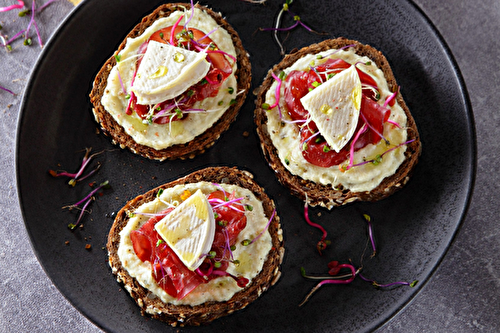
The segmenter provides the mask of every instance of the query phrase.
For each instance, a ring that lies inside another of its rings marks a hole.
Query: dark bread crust
[[[159,150],[136,143],[103,107],[101,103],[101,99],[105,91],[109,74],[116,62],[115,55],[125,47],[127,38],[133,38],[140,35],[159,18],[168,16],[176,10],[190,9],[191,5],[187,3],[172,3],[162,5],[149,15],[143,18],[141,22],[128,34],[117,50],[106,62],[98,73],[94,81],[92,90],[90,94],[90,99],[93,105],[93,111],[95,119],[99,123],[104,134],[111,137],[113,143],[118,145],[122,148],[126,147],[135,153],[147,158],[161,161],[166,160],[194,158],[198,154],[204,153],[207,148],[213,146],[222,133],[227,130],[236,117],[245,99],[251,84],[251,65],[247,54],[237,33],[221,15],[208,8],[196,4],[195,7],[201,9],[208,14],[223,28],[230,34],[236,51],[238,68],[235,74],[237,81],[237,87],[236,92],[244,91],[235,96],[235,102],[212,127],[189,142],[184,144],[179,144]]]
[[[258,298],[262,293],[277,282],[281,275],[280,268],[284,254],[284,246],[279,217],[275,215],[268,229],[271,235],[273,246],[261,271],[246,288],[236,294],[228,302],[209,302],[195,306],[177,306],[163,303],[158,297],[151,298],[150,292],[139,284],[123,267],[117,253],[120,240],[120,232],[129,221],[128,212],[132,212],[143,203],[155,200],[158,190],[173,187],[179,184],[195,183],[202,181],[232,184],[251,190],[262,203],[266,217],[270,218],[275,208],[274,202],[266,195],[262,187],[257,184],[250,173],[233,168],[225,167],[211,167],[191,173],[182,178],[160,186],[141,195],[128,202],[118,213],[113,224],[108,237],[107,247],[109,256],[109,263],[118,282],[122,282],[141,309],[142,314],[146,316],[146,310],[149,305],[162,310],[161,314],[148,315],[154,318],[164,321],[173,326],[199,325],[204,324],[243,308]]]
[[[407,127],[408,141],[415,140],[407,145],[404,162],[400,166],[395,174],[385,178],[373,191],[359,192],[353,192],[341,186],[336,190],[331,186],[327,186],[304,179],[289,172],[281,162],[267,130],[267,117],[262,105],[265,101],[265,96],[274,81],[270,72],[278,73],[288,67],[307,54],[313,54],[331,49],[337,49],[354,43],[355,52],[359,55],[369,57],[384,73],[390,91],[395,92],[398,87],[390,65],[382,53],[371,46],[362,44],[358,41],[341,38],[336,39],[327,40],[301,49],[284,57],[282,61],[271,69],[263,82],[257,95],[254,119],[257,126],[257,132],[261,141],[261,146],[265,157],[270,166],[274,171],[280,182],[290,190],[292,194],[305,201],[306,197],[311,206],[321,205],[330,209],[335,206],[340,206],[356,201],[377,201],[389,196],[406,184],[418,160],[421,150],[421,144],[419,134],[414,120],[400,93],[397,94],[397,101],[404,111],[407,117]]]

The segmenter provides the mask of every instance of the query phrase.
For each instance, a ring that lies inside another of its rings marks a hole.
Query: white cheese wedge
[[[175,97],[181,94],[193,85],[201,80],[207,73],[210,67],[210,63],[206,60],[207,52],[196,52],[154,41],[150,41],[147,48],[138,70],[132,89],[136,95],[139,104],[156,104]]]
[[[331,148],[338,152],[346,145],[354,134],[357,124],[360,111],[361,99],[362,92],[361,87],[361,81],[354,65],[334,76],[314,89],[300,99],[304,107],[308,111],[323,137]]]
[[[177,255],[182,262],[192,271],[199,267],[204,259],[204,255],[210,251],[214,239],[215,231],[215,221],[213,211],[205,195],[198,188],[198,190],[155,225],[155,229]]]

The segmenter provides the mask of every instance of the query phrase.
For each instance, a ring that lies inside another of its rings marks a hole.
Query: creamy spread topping
[[[217,186],[207,182],[201,182],[175,186],[164,190],[162,194],[154,200],[144,204],[137,208],[134,215],[120,233],[120,243],[118,249],[118,255],[123,266],[131,276],[135,278],[143,287],[149,290],[164,302],[176,305],[196,305],[211,301],[223,302],[228,300],[236,293],[242,290],[232,277],[220,277],[198,286],[185,297],[179,300],[171,296],[159,287],[152,274],[150,261],[143,262],[139,259],[134,250],[130,236],[131,231],[139,229],[150,217],[141,214],[153,214],[164,210],[172,206],[178,206],[185,190],[195,193],[199,189],[205,196],[221,188],[229,193],[235,192],[236,196],[245,198],[240,202],[244,205],[250,205],[254,209],[245,211],[247,222],[246,226],[238,236],[235,249],[232,253],[235,259],[239,261],[238,265],[230,264],[226,272],[236,276],[242,276],[252,281],[260,272],[272,247],[271,235],[267,230],[251,244],[247,246],[240,245],[242,241],[248,239],[254,239],[267,227],[268,219],[265,215],[262,204],[251,191],[234,185],[221,184]]]
[[[281,121],[276,107],[266,112],[267,118],[267,129],[283,165],[293,174],[314,182],[335,187],[341,184],[345,188],[349,189],[354,192],[370,191],[377,187],[383,179],[394,174],[405,158],[404,153],[407,147],[403,145],[384,154],[390,148],[405,143],[407,139],[406,124],[407,120],[404,110],[396,103],[392,106],[388,106],[391,111],[389,119],[402,127],[398,128],[387,121],[384,125],[384,136],[390,143],[389,147],[383,139],[377,144],[370,144],[354,153],[354,164],[374,159],[379,155],[385,154],[378,165],[371,163],[353,167],[346,171],[341,171],[338,166],[322,167],[314,165],[305,160],[303,156],[298,125]],[[317,65],[329,59],[342,59],[350,64],[356,64],[363,71],[368,74],[376,81],[380,95],[379,103],[382,104],[392,93],[389,89],[382,70],[377,67],[373,61],[366,57],[357,55],[353,49],[335,51],[330,50],[315,54],[306,55],[283,71],[287,74],[294,70],[308,71],[312,65]],[[267,92],[265,102],[269,105],[275,104],[276,100],[275,92],[277,85],[275,81]],[[282,110],[286,110],[286,104],[284,100],[284,83],[281,88],[279,104]],[[282,112],[283,120],[290,120],[289,114]]]
[[[178,144],[187,143],[210,128],[224,113],[230,106],[235,94],[229,93],[238,86],[234,73],[238,70],[236,62],[231,61],[233,69],[231,74],[222,84],[216,97],[207,98],[194,104],[193,109],[202,109],[206,111],[190,113],[186,119],[181,121],[173,121],[167,124],[159,124],[155,123],[145,124],[137,114],[127,115],[126,111],[128,103],[128,97],[132,92],[131,88],[137,61],[140,48],[154,32],[166,27],[173,26],[182,15],[185,15],[178,25],[184,25],[186,18],[190,18],[190,12],[175,11],[169,16],[157,20],[138,37],[128,39],[125,48],[118,53],[119,62],[114,66],[109,75],[107,85],[101,101],[102,105],[135,141],[140,144],[159,150]],[[188,22],[188,27],[192,27],[207,33],[216,30],[209,35],[219,49],[236,58],[236,52],[231,37],[227,31],[218,25],[210,15],[199,9],[195,8],[193,18]],[[162,69],[160,64],[153,75],[161,76],[169,74],[167,68]],[[183,56],[178,56],[177,61],[181,60]],[[195,73],[200,69],[195,67]],[[181,87],[176,84],[173,88]]]

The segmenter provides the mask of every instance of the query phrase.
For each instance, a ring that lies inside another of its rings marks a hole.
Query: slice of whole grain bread
[[[221,14],[215,12],[208,8],[196,4],[195,7],[201,9],[207,13],[223,28],[230,34],[237,54],[237,70],[235,74],[237,82],[235,101],[219,120],[210,128],[187,143],[174,145],[165,149],[157,150],[151,147],[137,143],[115,120],[105,109],[101,103],[101,99],[105,91],[109,74],[116,62],[115,56],[125,47],[127,38],[133,38],[140,35],[159,18],[169,16],[172,12],[191,8],[190,3],[171,3],[162,5],[149,15],[143,18],[125,38],[119,46],[117,51],[107,60],[96,76],[90,95],[90,99],[93,106],[92,111],[104,134],[111,137],[113,143],[123,148],[127,148],[137,154],[147,158],[161,161],[166,160],[194,158],[198,154],[204,153],[207,148],[213,146],[222,133],[228,129],[231,123],[235,120],[240,108],[244,102],[251,84],[251,65],[247,54],[237,33],[227,21],[223,19]]]
[[[142,314],[164,321],[173,326],[199,325],[206,324],[218,318],[229,314],[237,310],[242,309],[255,300],[265,291],[277,282],[281,275],[280,267],[284,256],[284,242],[279,217],[275,214],[268,229],[272,239],[272,247],[261,271],[244,289],[237,293],[227,302],[209,302],[194,306],[183,305],[177,306],[170,304],[163,303],[159,298],[152,295],[150,291],[140,285],[127,271],[123,266],[117,253],[120,240],[120,232],[129,221],[128,213],[132,212],[144,203],[154,200],[160,190],[176,186],[180,184],[194,183],[205,181],[214,183],[233,184],[252,191],[258,200],[262,202],[266,217],[270,219],[275,209],[274,202],[266,194],[263,189],[253,180],[253,176],[249,172],[227,167],[208,167],[166,184],[160,186],[140,195],[128,202],[118,213],[109,233],[107,245],[109,264],[118,282],[123,283],[126,289],[140,307]],[[147,310],[156,309],[153,314]]]
[[[335,206],[341,206],[356,201],[377,201],[389,196],[402,187],[407,183],[421,153],[421,143],[416,124],[401,94],[397,93],[397,102],[403,109],[407,117],[407,140],[412,142],[407,145],[404,162],[400,165],[396,173],[389,177],[384,178],[382,182],[373,190],[364,192],[353,192],[341,186],[335,189],[330,185],[322,185],[290,173],[282,163],[274,146],[267,130],[267,121],[266,110],[261,107],[265,100],[265,95],[273,83],[272,72],[277,73],[289,67],[299,59],[308,54],[313,54],[331,49],[337,49],[353,44],[356,54],[370,58],[384,73],[390,91],[394,92],[398,90],[398,86],[391,68],[386,58],[381,52],[370,46],[357,41],[344,38],[337,38],[310,45],[285,56],[283,60],[271,69],[257,92],[256,107],[254,117],[264,156],[280,182],[291,191],[293,195],[308,201],[311,206],[319,205],[330,209]]]

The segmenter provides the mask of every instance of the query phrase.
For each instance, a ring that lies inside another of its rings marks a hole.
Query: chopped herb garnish
[[[268,103],[262,103],[262,108],[265,110],[269,110],[270,106]]]
[[[27,9],[26,10],[20,11],[18,14],[19,17],[23,17],[31,14],[31,10]]]
[[[179,119],[182,119],[183,118],[183,114],[181,110],[178,108],[176,108],[175,111],[176,114]]]
[[[234,90],[234,88],[232,87],[230,87],[227,89],[229,94],[233,94]]]
[[[221,99],[218,103],[218,106],[221,106],[222,105],[224,101],[222,100]]]
[[[323,147],[323,152],[326,153],[330,151],[331,150],[329,146],[325,144]]]
[[[115,57],[115,59],[117,63],[121,61],[121,55],[120,54],[116,54]]]
[[[236,99],[231,99],[230,103],[228,104],[231,105],[232,105],[236,103]]]
[[[28,38],[24,40],[24,44],[25,46],[29,46],[32,45],[32,42],[31,38]]]

